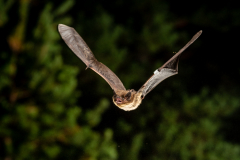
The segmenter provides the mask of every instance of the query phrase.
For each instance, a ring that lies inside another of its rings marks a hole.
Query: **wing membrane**
[[[195,34],[189,42],[181,49],[170,59],[161,67],[157,69],[154,73],[140,89],[139,91],[141,91],[144,98],[151,90],[152,90],[161,82],[165,79],[178,73],[178,66],[179,60],[181,53],[191,45],[202,33],[202,31],[199,31],[199,32]]]
[[[71,50],[87,65],[87,68],[90,68],[97,73],[103,78],[104,78],[114,91],[121,90],[126,90],[120,79],[106,66],[100,62],[97,61],[90,49],[85,42],[81,37],[75,30],[75,29],[62,24],[59,24],[58,27],[59,32],[62,38]]]

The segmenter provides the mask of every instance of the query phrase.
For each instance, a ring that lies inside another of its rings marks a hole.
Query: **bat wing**
[[[191,40],[180,50],[169,60],[161,67],[157,69],[154,73],[146,82],[140,89],[139,91],[142,92],[142,96],[144,97],[152,90],[162,81],[165,79],[178,73],[178,66],[179,60],[181,53],[191,45],[202,33],[202,31],[199,31],[199,32],[195,34]]]
[[[75,30],[75,29],[62,24],[59,24],[58,27],[59,32],[62,38],[71,50],[87,65],[87,68],[90,68],[97,73],[103,78],[104,78],[114,91],[119,90],[126,90],[120,79],[106,66],[100,62],[97,61],[90,49],[85,42],[81,37]]]

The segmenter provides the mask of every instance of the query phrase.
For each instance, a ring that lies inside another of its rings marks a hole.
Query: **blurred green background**
[[[1,43],[0,56],[0,160],[57,159],[98,160],[229,160],[240,160],[240,83],[239,46],[240,8],[237,1],[213,2],[209,1],[139,0],[117,1],[97,0],[80,1],[72,0],[0,0],[0,39]],[[56,27],[59,23],[71,26],[83,37],[99,61],[105,64],[119,76],[126,88],[138,90],[154,71],[170,58],[200,30],[204,33],[181,56],[179,67],[179,74],[164,81],[148,94],[138,109],[128,112],[118,109],[112,102],[112,90],[102,78],[90,69],[85,70],[86,66],[81,60],[76,57],[60,37]]]

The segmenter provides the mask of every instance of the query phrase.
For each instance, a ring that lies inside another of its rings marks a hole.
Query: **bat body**
[[[194,35],[192,39],[180,50],[169,60],[161,67],[154,71],[154,73],[137,92],[134,89],[126,90],[120,79],[106,66],[97,60],[94,56],[90,49],[85,42],[77,32],[72,28],[62,24],[59,24],[58,27],[59,32],[62,38],[72,51],[86,64],[87,68],[90,68],[97,73],[103,78],[104,78],[113,90],[114,94],[112,98],[115,105],[121,109],[128,111],[136,109],[141,103],[143,98],[162,81],[165,79],[178,73],[178,64],[181,53],[187,48],[201,35],[202,31],[200,31]]]

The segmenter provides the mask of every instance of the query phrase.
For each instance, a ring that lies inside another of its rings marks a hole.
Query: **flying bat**
[[[126,90],[123,84],[119,78],[106,66],[97,60],[90,49],[85,42],[77,32],[74,28],[67,26],[63,24],[59,24],[58,27],[59,32],[62,38],[68,46],[86,65],[86,66],[94,71],[106,80],[106,81],[114,91],[114,94],[112,98],[115,105],[121,109],[128,111],[136,109],[141,103],[145,96],[152,90],[162,81],[165,79],[178,73],[178,65],[180,56],[183,51],[187,48],[202,34],[201,30],[193,36],[191,40],[181,49],[170,59],[162,66],[154,71],[154,73],[137,92],[133,89]]]

